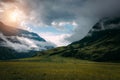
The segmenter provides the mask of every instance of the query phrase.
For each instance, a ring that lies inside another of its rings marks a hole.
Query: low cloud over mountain
[[[0,23],[0,46],[2,47],[6,47],[11,48],[17,51],[18,52],[22,52],[37,51],[46,50],[54,47],[55,45],[49,42],[47,42],[42,38],[35,33],[29,32],[25,30],[19,29],[12,27],[7,26],[2,23]]]

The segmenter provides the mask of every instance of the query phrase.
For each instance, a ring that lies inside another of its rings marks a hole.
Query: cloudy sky
[[[50,41],[54,43],[58,46],[62,46],[67,45],[72,42],[82,39],[85,36],[95,23],[104,17],[108,17],[119,16],[120,8],[120,0],[0,0],[0,21],[1,21],[8,25],[13,26],[31,31],[38,33],[39,35],[48,41]]]

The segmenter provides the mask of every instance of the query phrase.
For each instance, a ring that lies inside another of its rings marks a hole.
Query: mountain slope
[[[8,26],[1,22],[0,23],[0,59],[11,59],[16,58],[29,57],[35,55],[35,53],[33,52],[40,51],[50,49],[54,47],[52,43],[49,43],[38,35],[38,34],[24,30],[13,27]]]
[[[120,20],[117,18],[112,19],[110,18],[108,19],[103,19],[103,20],[98,22],[93,28],[94,29],[91,29],[87,36],[82,39],[82,40],[75,42],[74,42],[71,44],[65,47],[58,48],[51,50],[43,52],[42,54],[49,54],[49,56],[58,55],[60,55],[66,57],[75,57],[75,58],[91,60],[98,61],[120,61],[120,31],[119,26]],[[115,23],[115,20],[119,22]],[[108,22],[107,23],[107,24],[104,23]],[[102,24],[102,25],[99,24],[103,23]],[[112,26],[112,27],[109,26],[113,25]]]
[[[75,45],[79,45],[76,47],[79,47],[78,49],[76,48],[77,50],[76,49],[77,53],[74,56],[78,58],[87,59],[98,61],[107,61],[111,60],[109,61],[113,60],[112,61],[116,60],[120,60],[120,42],[119,44],[120,38],[120,30],[114,29],[115,30],[111,29],[113,30],[105,30],[97,32],[94,32],[91,37],[86,37],[82,40],[76,43],[71,44],[70,46],[74,48],[75,47],[77,46]],[[86,40],[88,41],[85,41]]]

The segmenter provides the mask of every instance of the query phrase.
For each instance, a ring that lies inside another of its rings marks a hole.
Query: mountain
[[[42,41],[44,42],[46,41],[35,33],[27,31],[28,30],[17,29],[19,28],[11,27],[6,25],[1,22],[0,23],[0,31],[3,35],[8,36],[16,36],[23,37],[36,40],[38,41]]]
[[[9,59],[18,58],[27,57],[34,56],[35,54],[35,52],[49,49],[54,48],[53,44],[48,42],[42,38],[37,34],[32,32],[28,32],[30,31],[20,29],[3,24],[5,23],[0,22],[0,59]]]
[[[58,55],[65,57],[73,57],[81,59],[91,60],[96,61],[114,61],[112,62],[120,61],[120,18],[105,18],[99,21],[99,22],[95,24],[86,37],[85,37],[81,40],[74,42],[71,44],[65,47],[61,47],[54,49],[43,52],[37,55],[44,54],[48,54],[49,56]]]

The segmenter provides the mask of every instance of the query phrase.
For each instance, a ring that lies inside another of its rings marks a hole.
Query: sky
[[[120,0],[0,0],[0,21],[1,21],[8,25],[24,29],[37,33],[47,41],[49,41],[56,44],[58,46],[65,46],[75,41],[77,41],[83,38],[96,23],[97,22],[101,19],[105,17],[114,17],[119,16],[120,10],[120,4],[119,6]]]

